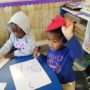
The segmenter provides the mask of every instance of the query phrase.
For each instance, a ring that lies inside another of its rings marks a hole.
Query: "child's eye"
[[[52,42],[57,43],[56,39],[55,41]]]
[[[50,40],[49,37],[48,40]]]

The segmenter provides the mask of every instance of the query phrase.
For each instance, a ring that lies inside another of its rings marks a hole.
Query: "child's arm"
[[[37,60],[41,60],[41,58],[46,61],[47,56],[43,54],[40,53],[41,47],[36,47],[35,51],[34,49],[33,57],[39,59]]]
[[[69,48],[71,58],[76,59],[74,58],[79,58],[83,56],[84,52],[80,43],[74,35],[65,45],[65,46]]]
[[[33,57],[36,58],[37,58],[41,55],[40,54],[41,47],[36,47],[33,53]]]
[[[0,49],[0,58],[7,54],[12,48],[13,46],[12,39],[13,35],[11,33],[9,40],[7,40],[3,47]]]
[[[73,33],[74,27],[74,23],[71,22],[70,26],[68,28],[62,27],[62,31],[64,35],[67,40],[66,44],[64,45],[69,48],[70,52],[71,59],[72,57],[73,59],[82,57],[84,52],[83,51],[82,47],[80,43],[76,37],[75,37]]]
[[[10,59],[14,57],[14,53],[12,52],[13,53],[9,53],[3,57],[8,58]]]
[[[25,48],[20,50],[20,49],[15,50],[14,52],[14,56],[24,56],[28,55],[33,54],[33,53],[35,46],[35,40],[31,37],[29,36],[27,39],[27,44]]]

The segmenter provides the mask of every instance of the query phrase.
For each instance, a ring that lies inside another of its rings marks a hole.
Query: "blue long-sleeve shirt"
[[[80,43],[74,35],[67,43],[66,41],[64,48],[56,51],[54,51],[50,49],[48,51],[47,58],[46,56],[46,61],[50,68],[55,72],[59,79],[61,83],[62,84],[74,81],[75,79],[74,72],[72,68],[74,59],[77,58],[79,58],[83,56],[83,51],[82,47]]]

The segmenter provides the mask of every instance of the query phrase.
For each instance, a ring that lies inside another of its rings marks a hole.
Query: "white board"
[[[34,90],[41,87],[51,83],[51,80],[50,79],[42,67],[38,61],[39,60],[33,59],[31,60],[30,60],[17,64],[10,66],[11,73],[15,84],[17,90]]]
[[[0,90],[5,90],[5,88],[7,84],[8,83],[0,83]]]

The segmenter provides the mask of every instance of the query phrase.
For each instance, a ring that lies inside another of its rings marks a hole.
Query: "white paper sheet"
[[[14,65],[10,66],[11,73],[15,84],[17,90],[34,90],[41,87],[51,83],[51,80],[50,79],[42,67],[39,63],[38,60],[34,59],[30,60]]]
[[[0,59],[0,69],[11,59],[7,59],[3,57],[1,58]]]
[[[8,83],[0,83],[0,90],[5,90],[5,88],[7,84]]]

